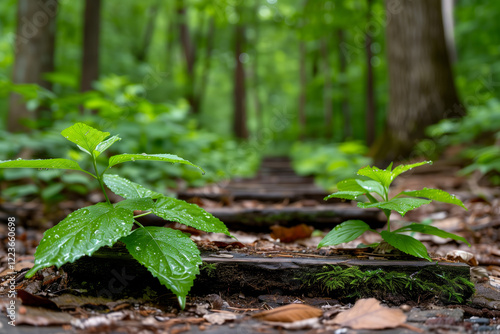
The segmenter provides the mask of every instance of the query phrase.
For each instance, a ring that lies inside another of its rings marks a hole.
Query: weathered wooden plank
[[[352,256],[322,256],[314,254],[292,253],[276,253],[271,256],[243,253],[230,252],[212,253],[202,253],[203,265],[191,291],[191,295],[204,295],[210,293],[227,294],[242,293],[248,296],[256,296],[264,294],[272,294],[317,297],[330,297],[342,300],[349,300],[356,297],[374,297],[392,301],[396,303],[428,299],[437,296],[444,301],[456,302],[457,296],[466,300],[474,292],[459,282],[470,279],[469,266],[461,263],[440,263],[424,261],[382,260],[359,259]],[[73,263],[62,266],[71,279],[71,288],[80,288],[83,283],[90,293],[110,294],[115,297],[124,293],[128,294],[149,287],[157,291],[158,295],[168,293],[148,271],[134,260],[126,251],[123,244],[112,248],[106,247],[102,248],[91,257],[86,256]],[[341,289],[328,289],[323,282],[314,279],[320,274],[332,280],[345,280],[347,274],[348,283]],[[359,296],[352,296],[353,292],[360,292]],[[448,290],[440,291],[440,286]]]
[[[356,207],[352,207],[335,205],[319,205],[308,207],[289,207],[277,208],[272,206],[264,208],[246,208],[236,207],[206,208],[206,210],[225,223],[231,229],[236,230],[247,230],[255,232],[260,231],[269,231],[269,227],[278,224],[282,226],[292,226],[303,223],[319,228],[330,228],[346,220],[353,219],[359,219],[364,221],[373,228],[378,228],[383,227],[386,222],[377,209],[361,209]],[[139,218],[140,222],[145,224],[152,225],[164,224],[164,220],[153,215],[150,215]]]

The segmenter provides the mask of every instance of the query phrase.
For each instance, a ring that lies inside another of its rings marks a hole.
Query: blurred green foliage
[[[45,90],[36,86],[16,86],[16,90],[25,97],[29,105],[50,107],[53,111],[52,126],[44,129],[44,123],[28,124],[35,129],[29,134],[0,131],[0,160],[14,159],[21,154],[28,154],[35,158],[44,158],[58,156],[74,159],[80,162],[86,168],[81,151],[72,149],[59,139],[61,130],[78,121],[97,128],[104,128],[132,140],[118,142],[110,149],[108,155],[126,152],[148,152],[152,154],[167,152],[175,152],[200,165],[206,170],[206,175],[201,175],[198,171],[178,165],[146,164],[138,162],[117,167],[121,176],[134,179],[158,191],[185,186],[200,186],[210,182],[215,182],[237,176],[249,177],[254,174],[260,163],[260,153],[247,144],[243,145],[226,136],[200,129],[195,119],[188,117],[187,105],[182,101],[175,105],[167,103],[154,103],[144,96],[144,86],[133,84],[125,77],[109,76],[96,83],[96,90],[91,92],[56,95],[52,94],[37,94]],[[3,180],[22,183],[2,192],[2,196],[8,198],[32,195],[41,195],[44,200],[60,199],[62,187],[82,193],[86,192],[88,183],[83,175],[78,178],[54,171],[12,170],[0,171]],[[51,77],[61,83],[65,82],[64,76]],[[79,108],[82,104],[87,108],[82,115]],[[180,179],[184,180],[182,184],[176,184]]]
[[[350,141],[337,144],[328,144],[315,142],[299,143],[295,143],[291,152],[293,167],[298,174],[305,176],[314,175],[316,184],[324,189],[331,191],[335,190],[335,185],[340,181],[348,178],[355,174],[360,168],[371,164],[371,159],[365,156],[367,152],[367,147],[359,141]]]
[[[234,1],[185,0],[187,19],[197,59],[194,69],[197,90],[208,62],[207,80],[199,115],[187,115],[186,88],[189,82],[177,24],[176,2],[149,0],[127,3],[108,1],[102,2],[100,65],[101,75],[92,92],[79,93],[84,2],[78,1],[60,2],[57,22],[55,72],[45,75],[54,84],[51,92],[29,84],[13,86],[11,82],[15,41],[17,0],[0,1],[0,121],[0,127],[6,124],[9,92],[18,92],[24,96],[31,111],[40,108],[51,111],[53,119],[29,123],[34,130],[30,138],[1,132],[0,159],[14,157],[25,147],[40,156],[58,156],[67,149],[53,142],[54,134],[76,121],[88,122],[90,125],[137,138],[135,143],[116,143],[120,150],[156,152],[175,151],[209,170],[203,179],[184,168],[161,171],[153,170],[143,175],[135,175],[134,167],[120,172],[152,187],[157,181],[157,187],[173,186],[175,176],[183,177],[193,186],[235,175],[249,175],[257,168],[260,154],[288,154],[291,148],[297,166],[319,163],[316,172],[312,166],[307,172],[318,175],[318,182],[328,187],[336,183],[346,165],[354,170],[369,162],[361,153],[355,158],[332,148],[342,141],[357,141],[365,139],[366,71],[365,35],[371,35],[373,57],[370,61],[374,70],[378,133],[382,132],[388,99],[388,91],[385,28],[390,18],[385,11],[385,1],[374,0],[370,9],[366,0],[318,0],[305,2],[300,0]],[[457,142],[468,145],[476,133],[499,130],[498,122],[486,118],[492,99],[500,94],[500,65],[497,60],[500,53],[500,21],[495,19],[500,10],[500,2],[463,0],[455,2],[455,37],[457,57],[454,67],[456,85],[468,115],[463,122],[447,120],[430,132],[447,130],[418,145],[419,153],[437,152],[435,140],[440,147]],[[237,23],[245,26],[244,64],[247,76],[247,116],[251,139],[250,143],[241,144],[230,139],[233,109],[234,53],[234,30]],[[309,143],[292,145],[298,138],[298,97],[300,90],[300,42],[304,43],[306,51],[306,100],[307,126],[305,137],[320,143],[326,132],[324,118],[324,85],[329,79],[332,83],[330,94],[333,116],[332,144],[312,148]],[[490,143],[472,147],[469,153],[463,153],[473,162],[472,167],[489,173],[498,169],[495,156],[496,148]],[[138,56],[144,45],[144,33],[152,19],[156,23],[145,59]],[[343,103],[347,103],[351,118],[351,132],[347,128],[342,112]],[[209,23],[214,20],[213,49],[208,53]],[[26,193],[36,191],[30,182],[20,190]],[[149,12],[157,4],[159,13],[153,19]],[[327,55],[322,55],[321,44],[326,43]],[[347,67],[342,71],[342,56]],[[81,115],[80,104],[87,110]],[[262,118],[262,123],[258,115],[258,104]],[[325,61],[331,70],[324,70]],[[331,176],[322,175],[326,169]],[[302,144],[303,152],[297,153]]]
[[[500,185],[500,102],[496,99],[491,99],[484,105],[470,107],[467,114],[463,118],[446,119],[428,128],[427,132],[433,141],[429,140],[423,142],[419,144],[420,151],[430,157],[437,154],[447,147],[452,146],[459,145],[463,147],[460,154],[462,158],[465,158],[469,163],[465,168],[461,170],[461,174],[466,175],[478,170],[482,175],[488,175],[490,180],[495,184]]]

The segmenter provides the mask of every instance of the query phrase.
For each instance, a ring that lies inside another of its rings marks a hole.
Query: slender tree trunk
[[[299,101],[298,109],[299,131],[299,137],[301,140],[305,139],[306,133],[306,127],[307,123],[306,116],[306,99],[307,85],[306,62],[306,47],[305,42],[301,41],[299,43],[299,78],[300,82]]]
[[[375,140],[376,132],[376,110],[374,88],[374,72],[373,67],[371,61],[373,56],[372,49],[372,38],[369,33],[365,33],[365,42],[367,74],[366,81],[366,113],[365,117],[366,123],[366,142],[368,146],[371,146]],[[368,6],[368,10],[367,19],[368,23],[371,19],[371,12],[372,4],[373,0],[367,0]]]
[[[260,32],[258,12],[260,1],[256,0],[254,8],[254,35],[253,44],[256,50],[254,51],[253,60],[251,63],[251,76],[253,80],[253,96],[257,128],[259,131],[263,129],[264,125],[263,117],[262,112],[262,105],[259,92],[260,91],[259,68],[259,53],[257,49],[258,42],[260,37]]]
[[[349,94],[348,89],[346,82],[347,70],[347,61],[344,53],[341,46],[343,45],[344,39],[344,32],[341,28],[337,32],[339,43],[339,52],[340,74],[341,79],[340,87],[342,92],[341,105],[341,109],[343,117],[344,125],[344,139],[350,138],[352,135],[351,114],[348,99]]]
[[[386,28],[388,57],[389,79],[389,106],[385,133],[375,144],[372,148],[372,153],[376,161],[385,162],[409,157],[415,144],[425,137],[425,128],[447,117],[460,115],[463,111],[457,95],[446,45],[443,27],[441,7],[441,1],[429,0],[403,0],[400,5],[401,9],[397,15],[393,15]],[[391,1],[385,1],[388,7]]]
[[[19,0],[18,3],[17,15],[18,19],[17,25],[15,58],[12,81],[16,84],[33,83],[50,90],[52,88],[51,83],[43,79],[43,74],[54,70],[54,58],[56,19],[58,7],[57,2],[48,0],[39,1],[23,0]],[[31,129],[25,125],[25,121],[38,119],[42,125],[47,125],[51,120],[51,116],[50,112],[41,108],[35,111],[29,111],[22,97],[18,94],[12,93],[9,100],[9,111],[7,125],[10,132],[25,132]]]
[[[166,33],[166,60],[167,68],[169,68],[173,67],[173,63],[172,58],[174,50],[174,46],[176,43],[175,39],[176,39],[177,34],[176,33],[176,28],[175,21],[171,18],[169,18],[170,23],[168,25]]]
[[[323,95],[324,118],[325,126],[325,135],[327,139],[331,139],[333,130],[333,122],[332,89],[332,78],[331,67],[329,62],[329,58],[328,37],[324,37],[320,42],[320,47],[321,53],[323,60],[323,74],[324,78]]]
[[[198,92],[197,97],[198,95],[199,106],[202,102],[203,101],[208,83],[209,71],[210,71],[212,54],[213,49],[213,45],[215,33],[215,22],[213,18],[210,18],[208,25],[207,33],[206,37],[205,54],[202,71],[200,79],[200,83]]]
[[[298,113],[298,119],[299,139],[301,140],[305,139],[306,135],[307,120],[306,113],[307,85],[307,69],[306,64],[307,54],[306,45],[304,39],[304,31],[306,23],[303,16],[299,25],[300,30],[299,41],[299,86]],[[303,0],[302,6],[303,10],[303,13],[306,13],[309,5],[309,0]]]
[[[92,83],[99,79],[99,45],[100,41],[101,7],[101,0],[86,0],[85,3],[84,24],[83,41],[82,71],[80,88],[83,93],[84,92],[92,89]]]
[[[177,0],[176,5],[177,17],[180,41],[185,61],[186,75],[186,98],[191,107],[191,111],[195,114],[199,113],[199,103],[195,91],[195,57],[196,52],[195,47],[192,42],[191,34],[189,28],[185,0]]]
[[[234,115],[233,130],[236,137],[245,139],[248,138],[248,133],[246,121],[246,97],[245,74],[243,63],[241,61],[241,55],[243,52],[243,48],[245,41],[245,27],[240,23],[235,26],[235,38],[234,42],[235,50],[235,62],[234,93]]]
[[[150,6],[147,16],[146,25],[142,41],[136,53],[136,59],[141,62],[143,62],[146,60],[153,35],[156,23],[156,19],[159,11],[160,5],[159,1]]]

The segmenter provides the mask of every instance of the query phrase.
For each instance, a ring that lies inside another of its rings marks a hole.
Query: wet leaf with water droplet
[[[397,195],[398,196],[402,195],[418,197],[422,197],[441,202],[453,204],[460,206],[467,210],[462,201],[461,201],[455,196],[448,193],[442,190],[438,189],[424,188],[420,190],[410,191],[404,191]]]
[[[98,203],[98,204],[78,210],[44,233],[44,237],[37,248],[35,254],[35,265],[26,275],[27,278],[31,277],[40,269],[53,265],[60,266],[68,262],[72,262],[86,254],[91,254],[102,246],[112,246],[119,238],[129,235],[133,224],[133,216],[131,211],[119,208],[115,208],[111,205],[104,203]]]
[[[156,215],[170,221],[174,221],[204,231],[208,232],[223,233],[229,236],[231,235],[224,223],[197,205],[188,203],[184,201],[164,196],[160,198],[156,201],[155,206],[152,211]]]
[[[188,236],[180,231],[162,227],[146,227],[137,229],[130,235],[121,239],[125,243],[127,248],[130,253],[136,260],[147,268],[164,285],[168,288],[180,298],[185,298],[193,284],[195,277],[200,272],[198,267],[202,262],[198,248]]]
[[[84,171],[79,165],[76,161],[71,160],[67,159],[44,159],[24,160],[19,158],[15,160],[0,161],[0,168],[18,168],[57,169],[76,170],[80,171]]]
[[[77,123],[65,129],[61,133],[65,138],[74,143],[78,146],[80,150],[90,155],[97,147],[103,140],[111,134],[109,133],[100,131],[89,126],[83,123]]]
[[[169,154],[146,154],[123,154],[112,156],[109,160],[109,167],[125,162],[139,160],[157,161],[161,161],[173,163],[177,163],[186,164],[197,168],[204,172],[202,168],[186,160],[175,155]]]

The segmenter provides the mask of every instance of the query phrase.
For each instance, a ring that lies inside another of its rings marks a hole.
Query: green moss
[[[208,277],[215,277],[215,273],[217,265],[217,264],[214,263],[212,264],[204,262],[200,267],[200,271],[206,271]]]
[[[463,277],[458,276],[449,278],[449,274],[423,269],[410,274],[405,272],[387,271],[381,269],[362,271],[356,266],[346,267],[329,265],[331,266],[324,266],[321,271],[308,273],[299,278],[302,282],[304,286],[317,286],[323,291],[331,295],[341,296],[348,298],[382,297],[388,294],[397,295],[401,295],[411,299],[420,299],[420,297],[438,296],[445,301],[461,303],[471,296],[474,292],[474,284]]]

